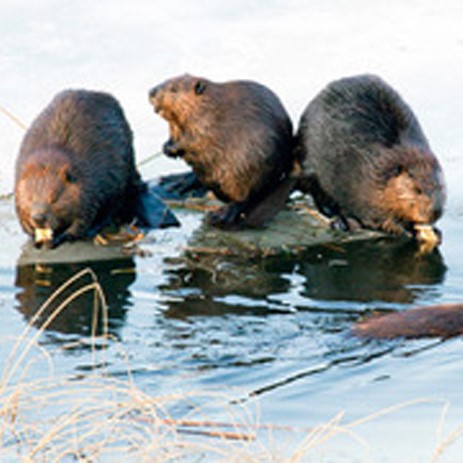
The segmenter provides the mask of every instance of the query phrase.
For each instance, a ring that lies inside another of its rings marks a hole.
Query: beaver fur
[[[168,122],[170,137],[163,147],[165,154],[172,157],[180,157],[189,164],[202,183],[213,191],[220,200],[230,204],[208,216],[209,222],[217,226],[230,229],[262,225],[274,215],[285,202],[291,188],[290,172],[293,164],[293,153],[292,124],[286,111],[279,99],[270,89],[258,83],[250,81],[231,81],[223,83],[216,83],[206,79],[185,74],[168,80],[149,91],[150,101],[156,112]]]
[[[49,230],[51,234],[42,243],[54,247],[62,242],[93,236],[102,227],[112,221],[123,223],[131,221],[146,204],[141,198],[149,194],[135,166],[131,131],[122,109],[117,100],[109,94],[85,90],[65,90],[56,95],[49,105],[40,113],[28,130],[22,142],[16,163],[15,202],[18,218],[25,232],[32,236],[39,230]],[[149,218],[142,225],[150,225]]]
[[[369,317],[357,323],[353,329],[353,333],[359,337],[377,339],[410,338],[417,338],[432,337],[449,338],[463,334],[463,304],[444,304],[424,307],[419,307],[383,315],[378,315]]]
[[[442,216],[446,196],[442,169],[431,149],[419,123],[412,111],[396,91],[380,78],[372,75],[361,75],[342,79],[332,82],[311,101],[302,115],[296,137],[296,153],[303,170],[302,188],[311,193],[318,208],[327,215],[337,219],[333,222],[345,229],[361,227],[381,230],[393,234],[416,234],[415,226],[432,224]]]

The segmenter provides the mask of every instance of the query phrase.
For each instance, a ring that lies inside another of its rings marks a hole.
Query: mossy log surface
[[[322,245],[335,245],[357,240],[365,240],[385,236],[378,232],[363,230],[349,233],[332,229],[328,220],[314,209],[312,205],[304,200],[295,202],[289,205],[283,210],[279,212],[265,228],[234,231],[221,230],[210,226],[204,222],[192,235],[188,241],[186,252],[201,254],[233,255],[240,256],[261,257],[285,254],[297,254],[311,247]],[[190,208],[196,210],[208,210],[212,208],[214,203],[209,201],[188,200],[182,203],[171,203],[172,207]]]

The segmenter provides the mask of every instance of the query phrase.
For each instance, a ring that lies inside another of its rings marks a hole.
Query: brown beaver
[[[371,75],[362,75],[333,81],[311,101],[302,115],[296,138],[296,153],[302,165],[305,188],[311,193],[318,208],[327,215],[335,218],[334,223],[344,229],[362,227],[381,230],[393,234],[408,234],[420,239],[439,240],[430,225],[439,219],[442,214],[446,196],[442,170],[413,112],[394,89],[378,77]]]
[[[168,156],[181,157],[189,164],[202,183],[213,191],[219,199],[229,204],[208,216],[209,222],[217,226],[230,229],[262,225],[274,215],[284,203],[292,186],[292,181],[289,176],[293,162],[293,152],[292,125],[288,115],[278,97],[264,85],[250,81],[233,81],[219,83],[186,74],[169,80],[153,88],[148,94],[156,112],[168,121],[170,136],[163,149]]]
[[[110,221],[123,223],[131,220],[141,211],[142,225],[152,225],[146,205],[153,204],[148,191],[135,167],[131,130],[117,100],[109,94],[85,90],[68,90],[60,92],[34,121],[24,137],[16,163],[15,200],[17,213],[23,229],[35,239],[37,245],[45,244],[53,248],[62,242],[91,236]],[[166,211],[165,207],[159,210],[162,217]],[[175,219],[165,225],[175,224]]]
[[[378,339],[407,338],[439,337],[444,338],[448,338],[463,334],[463,304],[444,304],[424,307],[420,307],[384,315],[370,317],[356,324],[353,330],[354,334],[359,337]]]

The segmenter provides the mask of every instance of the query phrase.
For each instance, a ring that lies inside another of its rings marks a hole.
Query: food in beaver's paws
[[[51,241],[53,237],[53,230],[50,228],[36,228],[34,231],[34,240],[36,244],[40,244],[46,242],[51,242]]]
[[[434,247],[440,243],[440,236],[432,226],[428,224],[423,225],[419,224],[415,224],[414,227],[416,239],[421,243],[425,243],[429,246]]]

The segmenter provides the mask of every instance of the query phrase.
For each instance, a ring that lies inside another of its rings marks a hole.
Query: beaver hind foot
[[[180,226],[180,223],[176,217],[156,193],[146,188],[146,190],[140,193],[137,197],[135,203],[135,215],[136,219],[135,223],[138,227],[155,229],[160,228],[176,227]]]
[[[276,188],[258,201],[252,199],[242,202],[231,203],[220,208],[216,211],[209,213],[206,218],[207,223],[221,229],[230,230],[239,230],[249,228],[262,228],[283,208],[290,193],[293,190],[296,180],[291,177],[285,177]]]

